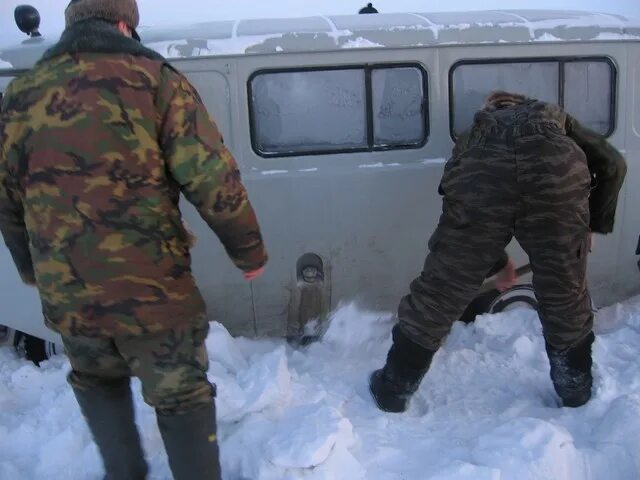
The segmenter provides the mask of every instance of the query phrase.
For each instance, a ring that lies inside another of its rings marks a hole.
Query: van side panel
[[[640,98],[640,43],[619,43],[558,42],[543,45],[457,45],[427,48],[360,49],[329,52],[250,55],[221,58],[192,58],[174,62],[196,86],[240,166],[244,180],[262,226],[270,259],[264,276],[249,285],[235,269],[217,239],[189,204],[181,204],[186,223],[199,239],[192,253],[194,273],[208,305],[210,318],[221,322],[235,335],[289,335],[301,323],[346,301],[357,300],[363,307],[393,311],[413,278],[420,272],[427,250],[427,242],[436,225],[442,205],[437,190],[443,167],[451,151],[449,82],[451,69],[459,60],[602,56],[612,59],[617,71],[617,125],[609,140],[627,156],[629,171],[620,202],[614,234],[597,238],[589,265],[589,281],[597,306],[640,292],[637,249],[640,238],[640,220],[635,207],[640,204]],[[252,149],[250,126],[250,104],[248,83],[255,72],[271,68],[329,67],[396,63],[420,65],[428,74],[428,138],[424,146],[409,149],[265,158]],[[0,323],[55,341],[56,337],[43,326],[37,292],[21,285],[7,249],[1,248],[0,267],[5,274],[0,279],[0,288],[10,293],[11,303]],[[322,271],[310,289],[302,271],[307,267]],[[527,260],[515,242],[509,249],[519,265]]]
[[[192,251],[192,268],[200,289],[207,304],[209,318],[220,322],[236,335],[252,336],[256,335],[251,288],[228,258],[221,244],[206,224],[200,217],[194,207],[183,199],[181,206],[186,223],[198,239]],[[227,145],[236,156],[239,149],[235,148],[237,140],[233,126],[232,110],[236,103],[231,100],[237,97],[234,67],[228,62],[202,59],[185,62],[181,69],[197,89],[211,116],[216,123]],[[246,176],[246,170],[238,157],[242,171]],[[248,190],[252,200],[255,203],[251,190]]]
[[[621,92],[620,105],[627,105],[627,113],[626,122],[619,125],[626,130],[626,149],[625,154],[628,169],[625,184],[626,208],[619,212],[616,221],[622,228],[622,236],[619,246],[619,259],[618,276],[619,296],[623,298],[640,293],[640,215],[638,211],[640,204],[640,42],[627,45],[627,88]]]
[[[246,139],[241,146],[247,169],[246,177],[270,252],[270,263],[264,276],[255,282],[254,292],[259,335],[286,335],[306,315],[305,286],[296,267],[305,254],[315,254],[322,259],[324,271],[319,301],[328,301],[328,307],[335,308],[339,303],[354,300],[369,308],[394,310],[412,278],[419,274],[427,251],[427,241],[440,215],[441,203],[437,190],[446,156],[451,149],[451,141],[446,135],[446,119],[441,118],[443,100],[437,78],[437,51],[433,49],[366,51],[348,51],[331,54],[288,55],[284,57],[248,57],[239,62],[239,78],[246,83],[254,72],[271,67],[286,68],[396,63],[415,63],[427,70],[430,132],[427,146],[414,149],[269,158],[260,157],[251,147],[246,127],[249,123],[247,94],[240,96],[244,104],[240,138]],[[340,121],[326,117],[325,122]]]

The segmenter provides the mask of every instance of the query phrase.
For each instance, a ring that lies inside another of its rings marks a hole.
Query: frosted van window
[[[254,146],[260,154],[276,154],[316,153],[364,148],[368,147],[367,134],[365,73],[364,69],[343,69],[339,70],[298,71],[275,73],[262,73],[254,77],[251,83],[251,102]]]
[[[425,107],[425,80],[421,69],[410,67],[400,67],[396,68],[380,68],[372,71],[373,118],[374,136],[374,143],[376,147],[386,147],[404,145],[416,145],[425,141],[427,134]]]
[[[605,61],[578,61],[565,63],[565,82],[564,104],[566,111],[574,117],[585,126],[603,135],[609,133],[613,128],[612,108],[613,96],[613,70],[611,64]]]
[[[453,116],[453,134],[457,136],[471,126],[475,112],[480,108],[487,97],[492,91],[499,90],[522,94],[544,101],[555,103],[559,103],[559,62],[515,62],[507,63],[466,64],[459,65],[454,69],[452,78]]]

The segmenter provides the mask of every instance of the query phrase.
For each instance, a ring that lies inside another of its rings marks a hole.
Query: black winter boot
[[[157,413],[157,421],[164,443],[174,480],[221,480],[219,453],[216,430],[215,403],[210,408],[205,408],[184,414],[168,415]]]
[[[138,432],[135,423],[133,402],[128,379],[123,379],[89,390],[74,389],[74,393],[100,452],[106,473],[105,480],[143,480],[147,477],[148,468],[142,449]]]
[[[388,353],[386,364],[383,368],[372,373],[370,380],[370,391],[379,408],[384,411],[398,413],[406,411],[410,398],[418,388],[422,379],[428,370],[435,352],[426,349],[408,339],[400,329],[397,324],[393,330],[393,344]]]
[[[592,373],[592,361],[591,348],[595,337],[592,331],[588,336],[576,345],[564,350],[557,350],[546,342],[546,348],[550,364],[550,375],[557,393],[566,407],[580,407],[590,400],[593,380]]]

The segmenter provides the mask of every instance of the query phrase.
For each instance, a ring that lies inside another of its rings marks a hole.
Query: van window
[[[294,70],[288,71],[262,71],[253,75],[249,82],[250,115],[252,142],[255,152],[265,157],[381,150],[397,148],[409,148],[423,145],[427,136],[427,119],[425,106],[426,78],[424,71],[416,66],[398,66],[397,65]]]
[[[566,63],[564,81],[565,85],[564,94],[564,106],[567,112],[573,116],[586,126],[601,134],[606,134],[610,131],[613,122],[612,115],[613,96],[612,87],[612,70],[610,64],[604,61],[577,61]]]
[[[381,68],[373,70],[372,75],[373,114],[374,142],[376,146],[390,146],[420,144],[426,136],[426,124],[424,120],[424,84],[421,70],[411,67],[405,68]]]
[[[365,75],[363,69],[306,71],[260,74],[252,80],[252,111],[253,109],[255,144],[259,151],[272,154],[322,152],[355,148],[363,148],[367,146],[366,123]]]
[[[519,62],[515,63],[469,64],[461,65],[455,69],[453,75],[453,96],[455,104],[454,125],[454,130],[457,135],[462,132],[471,125],[475,112],[481,107],[489,93],[496,90],[501,90],[518,93],[554,103],[558,101],[559,87],[558,83],[559,67],[557,62]]]
[[[464,61],[454,65],[450,73],[450,98],[451,132],[454,138],[470,126],[475,113],[482,105],[488,94],[495,90],[503,90],[523,94],[540,100],[558,104],[585,125],[603,134],[609,134],[613,131],[615,75],[613,64],[606,58],[590,59],[527,59],[474,61]]]

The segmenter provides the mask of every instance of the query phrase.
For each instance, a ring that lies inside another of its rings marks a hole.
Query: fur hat
[[[139,12],[136,0],[71,0],[65,11],[65,16],[66,26],[68,27],[77,22],[93,18],[101,19],[113,22],[123,21],[132,30],[133,38],[141,40],[135,29],[139,26]]]
[[[525,96],[520,94],[507,92],[503,91],[493,91],[488,97],[483,108],[488,109],[504,108],[506,107],[524,103],[530,99]]]

